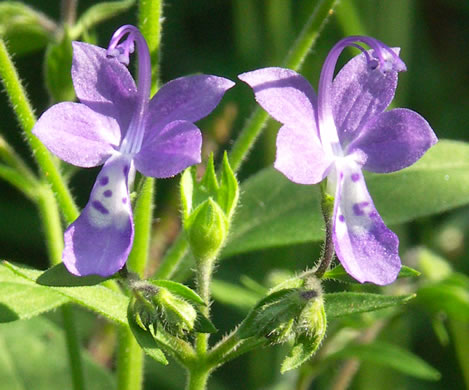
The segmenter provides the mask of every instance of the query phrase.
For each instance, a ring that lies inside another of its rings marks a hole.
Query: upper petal
[[[126,67],[115,58],[106,56],[106,50],[97,46],[80,42],[73,42],[72,78],[76,94],[79,100],[94,110],[105,115],[110,116],[117,119],[124,133],[127,128],[135,108],[136,102],[137,91],[134,80]]]
[[[300,184],[315,184],[321,181],[327,175],[327,170],[332,162],[324,152],[315,134],[313,129],[305,129],[296,127],[282,126],[277,136],[276,147],[276,158],[274,167],[285,175],[289,179],[294,182]]]
[[[116,154],[107,161],[97,178],[93,188],[87,205],[78,218],[69,226],[64,235],[65,246],[63,253],[63,261],[68,270],[75,275],[83,276],[93,274],[104,276],[112,275],[122,268],[128,257],[133,241],[133,231],[132,213],[127,185],[127,179],[131,162],[128,157]]]
[[[225,78],[209,75],[194,75],[175,79],[162,86],[161,88],[149,103],[147,121],[147,129],[149,130],[156,125],[162,127],[170,122],[177,120],[183,120],[191,122],[195,122],[206,116],[213,111],[227,90],[234,86],[233,82]]]
[[[379,68],[372,69],[367,62],[365,54],[362,54],[356,56],[347,63],[339,72],[335,78],[332,85],[332,99],[334,120],[338,131],[339,138],[343,147],[353,140],[363,126],[375,115],[380,113],[385,110],[390,103],[394,96],[397,85],[397,71],[391,69],[385,73]],[[374,55],[372,50],[368,52],[370,56]],[[398,54],[400,49],[392,49]]]
[[[74,165],[82,167],[93,167],[101,164],[114,152],[120,141],[120,134],[119,127],[114,119],[96,112],[81,103],[63,102],[53,106],[43,113],[35,125],[32,131],[45,145],[49,150],[63,160]]]
[[[437,142],[437,138],[427,121],[421,116],[415,112],[410,110],[401,108],[385,112],[378,115],[365,125],[356,139],[349,145],[348,152],[352,152],[358,149],[365,153],[367,157],[364,168],[374,172],[386,173],[396,171],[409,166],[416,162],[427,150]]]
[[[189,166],[200,163],[201,159],[201,153],[202,137],[199,129],[193,123],[185,121],[174,121],[164,126],[161,130],[157,124],[150,130],[149,135],[145,138],[140,151],[135,155],[134,160],[136,169],[146,176],[161,178],[166,178],[176,175]]]
[[[269,67],[241,74],[238,77],[252,87],[255,95],[256,101],[275,119],[290,128],[300,128],[306,130],[311,131],[316,138],[318,137],[315,115],[317,100],[316,94],[308,81],[304,77],[292,70],[275,67]]]
[[[387,228],[377,211],[369,194],[361,170],[357,164],[350,160],[348,161],[337,161],[336,166],[337,182],[333,220],[333,240],[337,256],[348,273],[360,282],[370,282],[380,285],[386,285],[391,283],[397,278],[401,265],[398,250],[398,238],[392,231]]]

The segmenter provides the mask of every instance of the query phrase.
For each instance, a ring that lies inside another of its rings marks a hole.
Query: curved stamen
[[[406,70],[405,64],[394,51],[383,43],[371,37],[359,36],[351,36],[340,41],[331,49],[325,61],[321,72],[318,91],[318,99],[317,122],[319,126],[319,131],[322,144],[326,152],[334,156],[343,156],[343,152],[339,142],[338,135],[333,116],[331,93],[331,88],[333,80],[335,67],[339,56],[347,46],[352,46],[357,48],[364,53],[367,62],[372,70],[377,68],[384,73],[391,70],[402,71]],[[370,55],[363,47],[355,42],[360,42],[369,46],[373,51],[373,59]]]
[[[138,53],[138,69],[137,100],[135,110],[125,137],[122,142],[120,148],[120,152],[128,154],[136,154],[140,150],[144,134],[144,119],[150,97],[151,83],[151,69],[150,56],[148,46],[144,38],[140,32],[135,26],[129,25],[125,25],[116,30],[111,39],[107,52],[108,55],[114,57],[123,64],[128,65],[130,54],[134,52],[135,46]],[[121,42],[125,35],[127,35],[125,40]]]

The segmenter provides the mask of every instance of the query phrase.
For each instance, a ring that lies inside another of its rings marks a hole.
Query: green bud
[[[228,222],[226,216],[217,203],[210,198],[196,208],[187,221],[185,227],[188,233],[188,239],[193,253],[196,259],[203,260],[214,259],[224,244],[228,231]]]
[[[239,193],[238,183],[229,163],[226,153],[225,153],[220,171],[220,177],[218,181],[212,154],[209,158],[205,173],[200,182],[196,182],[196,174],[193,168],[187,169],[181,177],[180,188],[184,227],[187,233],[194,256],[199,260],[211,259],[215,258],[225,241],[233,214],[238,201]]]
[[[183,299],[173,294],[164,288],[160,288],[157,294],[156,294],[151,298],[156,308],[159,323],[161,323],[165,330],[176,336],[182,336],[194,329],[195,324],[197,317],[197,312],[194,307]]]
[[[315,293],[298,288],[288,288],[276,291],[264,298],[253,308],[241,325],[238,331],[239,338],[246,338],[254,336],[259,337],[264,337],[272,344],[283,342],[295,334],[293,332],[296,327],[296,323],[302,311],[314,294]]]
[[[323,298],[320,290],[313,290],[318,293],[311,299],[308,302],[297,319],[295,330],[295,341],[288,355],[284,360],[281,367],[281,373],[291,370],[299,366],[312,357],[319,347],[326,334],[327,322],[324,306]]]

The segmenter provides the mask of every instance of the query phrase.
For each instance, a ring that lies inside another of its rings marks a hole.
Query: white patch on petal
[[[102,229],[111,225],[120,230],[127,228],[129,215],[131,210],[128,188],[128,177],[131,166],[131,161],[129,157],[117,153],[106,162],[97,178],[89,199],[87,216],[90,224],[95,227]]]
[[[336,212],[339,220],[336,226],[336,230],[337,238],[339,239],[351,233],[357,236],[366,235],[373,225],[373,218],[375,215],[375,210],[373,206],[372,201],[367,191],[362,171],[359,166],[351,159],[345,158],[336,161],[337,178],[337,182],[341,188],[341,198],[338,202]]]

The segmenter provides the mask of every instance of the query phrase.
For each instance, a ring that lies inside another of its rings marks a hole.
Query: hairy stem
[[[4,86],[11,105],[17,117],[19,123],[22,128],[25,138],[38,164],[42,175],[49,184],[56,195],[62,212],[67,222],[71,222],[77,218],[78,214],[78,210],[75,204],[68,188],[53,158],[42,143],[31,132],[36,120],[33,110],[30,104],[13,63],[9,55],[4,41],[0,39],[0,77]]]
[[[155,180],[152,178],[143,178],[143,184],[138,196],[134,211],[135,235],[132,250],[129,256],[127,264],[130,269],[138,274],[140,278],[144,277],[144,274],[148,258],[150,242],[153,217],[153,210],[154,188]]]
[[[325,238],[322,256],[319,262],[319,266],[315,272],[315,276],[320,279],[328,269],[333,259],[334,255],[334,246],[332,238],[332,231],[333,219],[332,221],[334,202],[334,198],[327,194],[325,188],[325,184],[321,182],[321,208],[325,225]]]

